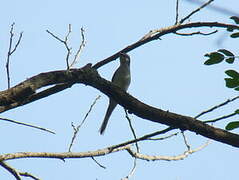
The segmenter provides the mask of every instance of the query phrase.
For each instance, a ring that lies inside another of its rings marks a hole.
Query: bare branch
[[[81,152],[63,152],[59,153],[45,152],[21,152],[4,154],[0,155],[0,163],[5,160],[19,159],[28,158],[43,158],[58,159],[62,160],[66,159],[85,158],[89,158],[93,157],[104,156],[108,154],[120,151],[122,151],[128,148],[131,145],[126,145],[124,146],[123,146],[116,148],[109,147],[93,151]]]
[[[225,119],[232,117],[236,115],[237,115],[239,114],[235,112],[233,113],[232,113],[228,115],[222,116],[218,118],[211,120],[204,121],[204,123],[212,123]]]
[[[175,25],[178,24],[179,10],[179,0],[176,0],[176,14]]]
[[[64,152],[60,153],[40,152],[24,152],[12,153],[4,154],[0,155],[0,162],[2,162],[6,160],[18,159],[25,158],[47,158],[60,159],[62,160],[70,158],[90,158],[99,156],[103,156],[114,152],[118,152],[123,150],[127,150],[128,151],[137,158],[149,160],[178,160],[186,157],[194,152],[196,152],[200,150],[208,145],[208,143],[194,150],[186,151],[183,155],[170,157],[168,156],[153,156],[153,157],[140,154],[136,152],[135,152],[130,148],[132,143],[134,143],[137,141],[143,140],[147,139],[149,135],[147,135],[142,137],[135,140],[128,141],[120,144],[115,145],[101,149],[93,151],[81,152]],[[166,130],[161,131],[161,133],[165,133],[170,128],[164,129]]]
[[[57,40],[64,44],[65,48],[66,48],[67,52],[66,58],[67,70],[70,68],[69,65],[69,58],[71,53],[71,49],[73,48],[69,47],[68,42],[69,36],[72,31],[71,26],[71,24],[68,25],[68,30],[67,34],[64,39],[65,40],[63,40],[57,36],[53,34],[53,33],[48,30],[45,31],[48,33]]]
[[[143,136],[139,138],[128,141],[125,142],[117,145],[112,146],[109,148],[113,148],[112,149],[124,146],[135,143],[140,141],[147,140],[151,137],[156,136],[162,134],[164,134],[174,129],[175,128],[168,127],[170,128],[162,129],[164,130],[154,132]]]
[[[67,43],[69,38],[69,36],[72,31],[71,24],[69,24],[68,27],[68,32],[66,36],[65,35],[65,40],[63,41]]]
[[[186,20],[189,19],[192,15],[203,9],[203,8],[207,6],[215,0],[209,0],[209,1],[205,3],[201,6],[193,11],[188,15],[179,21],[180,25],[181,24]]]
[[[219,12],[223,14],[225,14],[229,16],[234,16],[232,15],[236,16],[239,16],[239,15],[238,11],[233,11],[230,9],[228,9],[222,6],[211,5],[206,8],[211,9],[215,11]],[[201,0],[186,0],[188,1],[195,4],[200,4],[205,3]]]
[[[128,175],[124,178],[120,179],[123,180],[128,180],[132,175],[133,177],[134,172],[135,173],[137,162],[137,158],[134,158],[134,161],[133,166],[131,170]]]
[[[16,179],[17,180],[21,180],[20,174],[16,171],[18,170],[16,170],[6,163],[7,162],[0,161],[0,166],[1,166],[14,176]]]
[[[88,112],[86,114],[81,123],[76,127],[75,127],[72,122],[73,131],[74,129],[72,140],[71,138],[71,142],[69,146],[68,151],[71,152],[71,149],[73,145],[74,141],[76,138],[77,134],[84,123],[86,119],[92,110],[92,109],[96,103],[97,101],[101,96],[100,95],[96,97],[94,101],[91,105]]]
[[[178,132],[171,134],[167,136],[156,138],[148,138],[147,140],[157,141],[158,140],[164,140],[172,137],[178,135],[179,132]]]
[[[9,119],[5,118],[1,118],[0,116],[0,120],[6,121],[17,124],[29,127],[41,130],[54,134],[55,134],[55,132],[45,128],[33,125],[21,122]]]
[[[61,39],[57,36],[53,34],[53,33],[48,30],[45,31],[48,33],[53,37],[62,43],[65,44],[65,41]]]
[[[74,153],[74,152],[53,153],[43,152],[24,152],[14,153],[4,154],[0,155],[0,162],[7,160],[23,158],[52,158],[59,159],[63,160],[67,158],[83,158],[90,157],[90,158],[98,156],[103,156],[110,153],[115,152],[121,151],[126,149],[130,147],[132,143],[134,143],[140,141],[145,140],[150,137],[151,137],[168,132],[168,131],[172,130],[172,128],[168,128],[161,131],[158,131],[141,137],[137,139],[135,139],[128,141],[115,145],[101,149],[95,151],[81,152]]]
[[[67,69],[68,70],[74,66],[78,61],[81,53],[83,49],[84,48],[86,43],[84,34],[84,30],[85,29],[81,28],[81,35],[82,41],[79,48],[76,53],[74,58],[71,64],[69,64],[70,60],[70,56],[72,53],[72,46],[71,48],[68,44],[70,34],[72,31],[71,23],[70,25],[69,23],[68,30],[68,31],[64,39],[64,40],[60,38],[48,30],[45,31],[48,33],[57,40],[64,44],[65,47],[67,51],[66,59]]]
[[[20,175],[25,177],[29,177],[35,180],[40,180],[42,179],[38,178],[35,176],[27,172],[19,172]]]
[[[184,133],[185,132],[181,131],[182,137],[183,135],[184,142],[189,152],[191,149],[191,148]]]
[[[85,47],[86,44],[84,32],[86,31],[83,29],[83,26],[81,29],[81,38],[82,40],[80,46],[75,55],[74,59],[71,64],[70,67],[71,68],[72,67],[77,63],[82,52],[84,47]]]
[[[10,64],[10,57],[16,50],[20,43],[22,38],[23,32],[21,32],[17,41],[13,49],[12,50],[12,46],[14,34],[13,32],[15,23],[12,23],[10,31],[9,47],[7,55],[6,67],[7,77],[8,90],[10,87],[10,66],[9,68]]]
[[[134,139],[137,139],[137,137],[134,129],[132,125],[131,120],[128,115],[128,113],[126,109],[124,109],[125,111],[126,118],[128,121],[131,131],[133,135]],[[137,150],[137,152],[140,152],[139,146],[137,142],[135,143]]]
[[[232,99],[229,99],[222,103],[211,108],[207,110],[202,112],[196,116],[195,115],[195,119],[196,119],[202,116],[203,115],[213,111],[223,106],[227,105],[227,104],[232,102],[238,99],[239,97],[239,96],[235,96],[237,97],[233,97]]]
[[[211,35],[218,32],[218,30],[213,31],[208,33],[203,33],[199,31],[190,33],[183,33],[175,32],[175,34],[185,36],[199,35],[206,35],[204,36],[209,35]]]
[[[179,24],[175,25],[164,28],[159,29],[151,30],[138,41],[132,44],[117,52],[111,56],[103,60],[102,60],[94,65],[93,68],[97,69],[106,64],[118,58],[120,54],[120,52],[126,53],[143,45],[149,42],[154,40],[158,40],[164,35],[177,32],[178,31],[184,29],[194,28],[201,27],[211,27],[209,28],[215,27],[226,28],[239,29],[239,26],[232,24],[227,24],[215,22],[193,22],[195,23]]]
[[[104,169],[106,169],[106,167],[102,165],[93,157],[91,157],[94,162],[99,166]]]
[[[129,147],[128,146],[127,150],[131,156],[136,158],[149,161],[162,160],[169,161],[173,161],[185,159],[189,155],[199,151],[206,147],[210,142],[208,140],[206,143],[199,147],[193,150],[188,150],[186,151],[182,154],[175,156],[163,156],[157,155],[159,156],[155,155],[157,156],[154,155],[150,156],[151,155],[146,155],[139,153],[135,152]]]

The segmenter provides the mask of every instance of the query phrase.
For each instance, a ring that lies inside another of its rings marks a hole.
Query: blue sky
[[[1,3],[0,64],[0,89],[4,90],[7,86],[5,63],[8,46],[10,25],[14,22],[16,35],[23,30],[23,39],[18,49],[11,58],[11,76],[13,85],[42,72],[65,69],[65,58],[66,52],[63,46],[46,32],[47,29],[59,36],[64,37],[67,31],[68,24],[72,25],[72,33],[70,37],[70,44],[75,52],[81,41],[80,28],[84,27],[87,44],[76,67],[80,67],[88,63],[95,63],[107,57],[140,39],[145,34],[151,30],[173,25],[175,21],[175,1],[158,1],[154,0],[144,1],[111,1],[107,0],[101,1],[58,1],[54,0],[30,1],[26,0],[18,1],[14,0]],[[224,64],[209,67],[204,65],[204,54],[221,48],[225,48],[237,52],[236,40],[231,40],[222,28],[218,33],[210,36],[200,36],[184,37],[176,35],[166,35],[160,40],[149,43],[130,52],[132,80],[129,90],[130,94],[142,101],[156,107],[189,116],[193,116],[238,94],[232,90],[225,88],[224,77],[224,71],[232,67]],[[66,152],[72,136],[71,122],[79,124],[97,95],[101,96],[79,133],[72,150],[76,152],[94,150],[125,141],[132,138],[123,110],[119,105],[114,111],[104,136],[99,135],[98,130],[103,119],[108,101],[107,97],[96,90],[78,83],[71,88],[59,93],[33,103],[3,113],[1,117],[8,118],[37,125],[54,130],[57,134],[53,135],[33,129],[19,126],[5,122],[1,122],[0,130],[2,143],[0,153],[5,153],[29,151],[38,152],[44,151],[51,152]],[[236,179],[238,156],[238,149],[213,141],[209,146],[201,151],[190,156],[184,160],[169,162],[160,161],[156,162],[149,162],[138,160],[135,175],[130,179],[165,179],[169,180]],[[56,179],[119,179],[125,177],[133,167],[133,159],[125,152],[120,152],[96,159],[107,168],[102,170],[92,159],[78,159],[62,161],[58,160],[34,159],[25,159],[8,161],[12,166],[22,171],[27,171],[45,180]],[[153,155],[177,155],[183,153],[186,149],[182,135],[167,140],[158,142],[141,142],[140,145],[142,153]],[[190,18],[190,22],[205,21],[231,22],[228,15],[209,9],[205,9]],[[165,128],[165,126],[147,121],[131,115],[132,121],[138,136]],[[117,60],[99,69],[99,73],[106,79],[110,79],[118,64]],[[208,119],[230,113],[238,106],[237,102],[201,118]],[[187,132],[188,142],[195,148],[206,142],[206,138]],[[235,12],[239,10],[234,0],[216,1],[213,4]],[[179,13],[181,18],[196,8],[197,6],[186,1],[181,1]],[[0,179],[8,180],[15,179],[0,167]],[[222,122],[215,125],[223,128],[227,122]],[[209,32],[213,29],[200,29],[204,32]],[[223,38],[224,39],[220,45],[216,42]]]

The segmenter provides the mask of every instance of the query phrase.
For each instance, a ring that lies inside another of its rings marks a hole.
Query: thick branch
[[[239,135],[208,125],[202,122],[191,117],[178,114],[167,111],[162,110],[148,105],[138,100],[132,96],[112,84],[108,81],[98,76],[94,81],[92,78],[92,82],[87,82],[87,84],[94,87],[113,99],[125,108],[129,110],[129,112],[134,114],[139,117],[155,122],[167,125],[174,128],[178,128],[182,130],[188,130],[217,141],[222,142],[239,148]]]
[[[34,101],[43,98],[61,91],[70,87],[74,84],[74,82],[70,83],[65,80],[64,81],[60,81],[53,87],[38,93],[35,92],[38,87],[43,87],[47,85],[52,85],[55,83],[48,83],[42,84],[38,82],[36,85],[32,86],[35,77],[29,79],[32,81],[27,80],[23,82],[22,87],[18,86],[17,88],[13,87],[10,91],[6,91],[0,92],[0,113],[5,111]],[[239,27],[235,25],[231,24],[227,24],[214,22],[195,22],[197,23],[180,24],[160,29],[152,30],[142,38],[138,41],[130,45],[111,56],[97,63],[92,67],[96,69],[114,60],[119,56],[119,52],[128,52],[138,47],[151,41],[159,39],[162,36],[170,33],[174,33],[180,30],[189,28],[202,27],[219,27],[226,28],[239,29]],[[49,81],[52,81],[50,74],[45,75],[43,72],[41,77],[50,78]],[[51,73],[57,73],[56,71]],[[57,79],[61,79],[59,76]],[[26,84],[29,83],[29,85]]]
[[[239,148],[239,135],[231,133],[221,129],[210,126],[200,121],[188,116],[185,116],[155,108],[144,103],[138,100],[124,91],[119,88],[108,81],[100,77],[96,70],[90,66],[90,64],[80,69],[72,69],[68,71],[55,71],[46,73],[42,73],[29,79],[10,89],[0,93],[0,101],[2,103],[2,98],[5,100],[12,99],[1,95],[2,94],[9,95],[11,96],[13,94],[12,98],[20,104],[22,99],[16,96],[18,92],[21,98],[22,93],[18,89],[22,90],[27,89],[31,89],[29,94],[25,93],[25,98],[28,99],[33,95],[36,90],[44,86],[56,84],[61,83],[67,84],[82,83],[86,85],[89,85],[99,90],[103,93],[112,98],[121,105],[132,113],[139,117],[155,122],[167,125],[173,128],[178,128],[182,130],[188,130],[217,141],[222,142]],[[5,105],[1,103],[0,104],[0,110],[4,111],[4,106],[9,106],[9,104]],[[24,103],[24,99],[22,102]],[[13,92],[16,91],[17,93]]]
[[[79,69],[73,69],[65,71],[66,70],[60,71],[54,71],[45,73],[41,73],[28,79],[17,85],[7,90],[3,91],[0,92],[0,112],[3,112],[9,109],[10,109],[26,104],[45,97],[49,95],[60,91],[72,86],[74,83],[81,82],[84,78],[82,77],[87,76],[87,72],[86,68],[91,66],[89,63],[89,65]],[[50,85],[57,85],[55,86],[38,93],[37,90],[41,88]]]

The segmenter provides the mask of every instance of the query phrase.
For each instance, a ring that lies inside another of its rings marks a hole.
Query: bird
[[[130,57],[128,54],[124,53],[121,52],[119,56],[120,60],[120,65],[113,75],[111,82],[115,85],[122,89],[122,90],[127,91],[131,81],[130,66]],[[108,123],[110,117],[113,111],[117,105],[117,102],[111,98],[109,100],[109,104],[103,121],[101,126],[99,130],[100,134],[102,135],[104,132]]]

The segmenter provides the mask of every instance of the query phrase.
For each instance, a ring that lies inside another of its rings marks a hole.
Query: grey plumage
[[[120,65],[118,69],[115,72],[112,78],[112,83],[116,85],[122,89],[126,91],[127,91],[128,88],[130,84],[131,79],[130,70],[130,58],[127,54],[123,53],[120,53]],[[103,134],[105,130],[108,123],[110,117],[117,104],[114,100],[110,98],[109,100],[109,104],[107,110],[102,124],[99,131],[100,131],[100,134]]]

